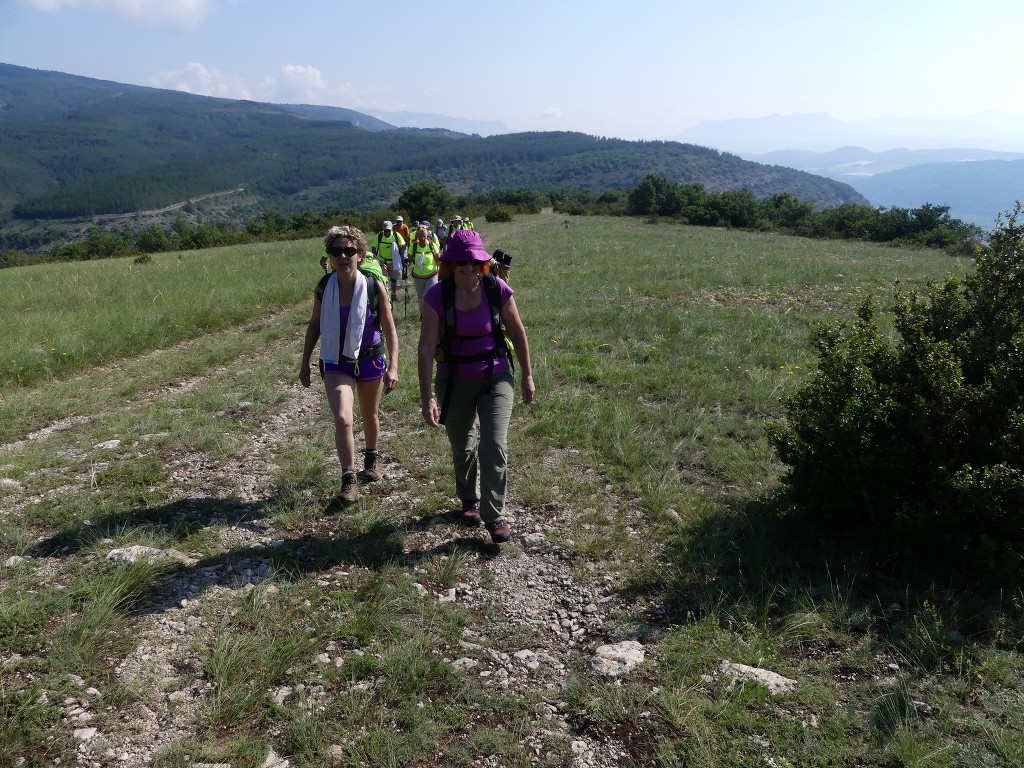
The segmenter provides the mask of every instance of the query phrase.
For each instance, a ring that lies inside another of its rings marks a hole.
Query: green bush
[[[486,221],[491,223],[502,222],[511,222],[513,219],[513,213],[512,209],[504,205],[494,205],[486,210],[485,215]]]
[[[895,338],[879,329],[869,300],[860,308],[857,319],[819,330],[816,339],[818,371],[787,401],[788,420],[771,428],[773,444],[788,468],[785,483],[804,509],[814,509],[816,519],[889,542],[958,542],[959,549],[982,541],[1024,542],[1024,228],[1019,205],[1000,223],[987,247],[978,247],[974,271],[965,277],[928,285],[922,295],[895,293]]]

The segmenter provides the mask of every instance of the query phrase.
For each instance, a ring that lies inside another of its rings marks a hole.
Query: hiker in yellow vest
[[[437,235],[433,229],[432,223],[428,220],[423,220],[417,225],[425,228],[429,237],[436,247],[438,253],[440,253],[441,247],[441,243]]]
[[[417,228],[414,239],[408,251],[414,285],[416,290],[418,300],[422,302],[425,291],[438,280],[438,267],[437,263],[440,251],[435,235],[430,229],[429,221],[421,223]]]
[[[391,220],[385,220],[381,231],[375,236],[372,243],[371,252],[381,265],[385,273],[389,275],[391,295],[396,295],[399,280],[402,274],[403,261],[406,248],[406,242],[400,235],[394,232]]]
[[[394,225],[394,232],[401,237],[406,245],[411,244],[412,235],[409,226],[405,224],[403,216],[400,215],[396,217]],[[407,252],[403,257],[402,272],[402,278],[407,280],[408,262]]]
[[[445,244],[447,242],[453,232],[461,230],[463,228],[462,223],[462,216],[455,215],[450,221],[445,238]]]

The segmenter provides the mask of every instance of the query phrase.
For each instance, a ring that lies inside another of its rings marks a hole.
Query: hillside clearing
[[[897,569],[791,532],[770,505],[780,469],[765,442],[763,422],[782,415],[779,400],[813,365],[807,341],[817,319],[848,315],[867,293],[883,298],[897,277],[910,285],[963,266],[933,253],[602,219],[563,219],[550,214],[483,228],[486,243],[517,254],[513,286],[530,335],[539,397],[529,410],[517,405],[510,434],[512,543],[495,548],[482,530],[457,527],[444,516],[453,502],[446,441],[418,419],[414,351],[417,323],[398,306],[403,382],[382,406],[384,481],[366,488],[357,507],[343,512],[333,504],[338,475],[323,392],[297,385],[298,355],[309,303],[268,305],[231,325],[5,391],[0,458],[0,688],[5,759],[20,765],[138,766],[405,765],[425,766],[854,765],[1005,765],[1020,764],[1022,593],[1015,587],[1001,596],[906,579]],[[313,244],[280,254],[286,265],[251,260],[252,277],[281,268],[310,290],[317,277]],[[640,665],[614,678],[594,658],[598,648],[628,641],[605,665],[642,650]],[[246,259],[241,249],[210,258]]]

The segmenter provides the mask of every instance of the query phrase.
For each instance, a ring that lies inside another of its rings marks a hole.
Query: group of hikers
[[[484,524],[494,543],[509,541],[512,531],[504,515],[507,480],[507,437],[514,396],[514,367],[519,365],[522,402],[532,404],[535,394],[527,335],[508,282],[511,256],[499,250],[489,253],[469,220],[456,215],[448,226],[421,220],[411,233],[401,216],[386,222],[371,241],[355,226],[333,226],[327,231],[321,265],[326,272],[315,288],[312,313],[304,338],[299,382],[311,386],[311,357],[319,340],[319,369],[333,416],[336,448],[342,471],[340,501],[349,505],[359,498],[359,485],[381,479],[379,443],[381,397],[398,386],[398,336],[390,301],[399,283],[411,274],[417,293],[420,317],[417,365],[422,417],[431,428],[444,425],[451,449],[459,522],[469,526]],[[365,446],[362,471],[357,471],[354,429],[354,403],[358,397]]]
[[[435,226],[430,220],[414,221],[412,230],[402,216],[398,215],[394,222],[385,219],[380,230],[369,243],[371,258],[367,258],[362,267],[364,271],[372,272],[387,286],[392,298],[396,295],[400,282],[412,277],[418,301],[422,301],[426,289],[437,281],[438,263],[452,232],[464,230],[476,230],[469,217],[455,215],[447,226],[443,219],[438,219]],[[500,250],[495,255],[495,267],[498,274],[507,280],[512,258]],[[329,259],[325,256],[319,261],[325,272],[329,270]]]

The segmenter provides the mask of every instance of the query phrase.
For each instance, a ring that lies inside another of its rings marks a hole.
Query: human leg
[[[357,382],[357,388],[363,425],[364,439],[365,445],[363,469],[359,478],[365,482],[373,482],[380,479],[380,473],[376,466],[376,462],[379,455],[377,450],[380,430],[380,406],[383,390],[383,378]]]
[[[332,412],[334,423],[336,450],[343,473],[342,488],[342,498],[346,501],[354,501],[358,494],[358,489],[355,485],[355,452],[353,430],[353,411],[355,380],[343,374],[329,373],[324,376],[324,381],[328,402]]]
[[[421,304],[425,293],[428,288],[437,282],[437,276],[436,274],[429,278],[422,278],[414,277],[414,284],[417,295],[418,304]]]
[[[478,453],[480,469],[481,508],[480,513],[483,520],[489,526],[503,517],[507,484],[508,431],[514,397],[514,382],[510,372],[491,377],[488,387],[478,396],[476,408],[479,420],[479,440]]]
[[[479,498],[477,490],[478,466],[477,450],[479,438],[476,410],[476,387],[473,380],[463,380],[456,378],[453,383],[453,388],[446,417],[445,427],[451,448],[456,487],[456,494],[462,502],[472,502]],[[444,393],[447,380],[447,376],[439,374],[436,389],[437,393]]]

